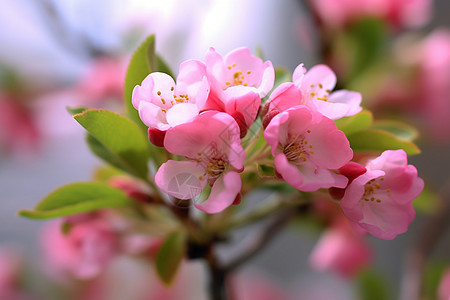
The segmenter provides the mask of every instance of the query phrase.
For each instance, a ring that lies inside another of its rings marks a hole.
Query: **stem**
[[[276,195],[271,197],[262,204],[254,209],[250,212],[246,214],[241,214],[237,216],[233,219],[227,222],[224,222],[218,229],[219,232],[229,230],[237,227],[241,227],[258,221],[263,219],[268,216],[274,214],[282,208],[287,208],[299,206],[307,203],[307,200],[303,199],[294,198],[280,198],[280,195]]]
[[[429,219],[425,225],[414,247],[407,257],[406,261],[405,274],[402,282],[400,298],[402,300],[417,300],[422,299],[423,289],[423,278],[427,260],[429,257],[434,247],[438,242],[450,224],[450,197],[443,200],[441,208],[432,216]],[[447,193],[450,192],[450,187],[446,187]]]
[[[209,289],[210,300],[227,300],[227,292],[226,283],[227,271],[219,266],[218,261],[217,263],[217,258],[214,252],[213,247],[211,247],[210,251],[206,259],[210,276],[210,280]]]
[[[264,247],[272,241],[277,235],[289,222],[295,215],[297,215],[302,207],[298,207],[295,209],[289,208],[280,213],[277,217],[270,222],[264,229],[259,232],[256,236],[249,244],[246,251],[228,263],[224,268],[228,272],[236,269],[246,262],[250,259],[257,255]]]

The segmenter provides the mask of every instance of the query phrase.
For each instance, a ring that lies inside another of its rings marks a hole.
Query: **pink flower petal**
[[[144,101],[139,102],[139,116],[143,123],[149,127],[156,128],[163,131],[168,129],[170,126],[167,124],[166,115],[159,106],[157,106],[152,103]]]
[[[173,154],[180,155],[195,159],[199,157],[199,154],[209,155],[209,151],[215,151],[218,149],[228,154],[234,149],[233,145],[238,143],[240,147],[240,133],[238,125],[232,117],[225,113],[221,113],[212,111],[208,111],[199,115],[191,122],[179,125],[168,130],[165,138],[164,145],[167,150]]]
[[[337,81],[335,73],[326,65],[316,65],[309,70],[304,76],[301,82],[302,84],[302,90],[305,90],[312,85],[316,86],[320,83],[323,87],[324,90],[333,90],[335,86]]]
[[[166,118],[169,125],[173,127],[190,121],[198,115],[199,111],[196,105],[195,104],[187,103],[179,103],[167,110]]]
[[[207,213],[213,214],[218,213],[222,211],[231,205],[232,205],[236,197],[239,193],[242,185],[240,175],[236,172],[228,172],[219,177],[214,183],[210,195],[206,201],[200,204],[195,204],[195,207]]]
[[[193,161],[177,161],[169,160],[159,168],[155,176],[155,182],[161,190],[174,197],[180,199],[192,199],[201,192],[206,185],[205,168],[198,163]]]
[[[293,73],[293,84],[294,82],[297,86],[302,81],[304,76],[307,71],[303,63],[300,63],[295,69]]]

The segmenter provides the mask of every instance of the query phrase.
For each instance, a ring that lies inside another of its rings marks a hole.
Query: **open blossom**
[[[245,152],[240,143],[239,127],[233,118],[225,113],[212,111],[208,111],[201,114],[192,121],[172,128],[168,130],[164,142],[164,146],[170,153],[186,157],[188,161],[179,161],[169,160],[160,167],[155,177],[155,182],[163,191],[172,196],[181,199],[190,199],[199,194],[208,182],[212,189],[209,198],[204,202],[195,206],[208,213],[217,213],[231,205],[239,194],[241,189],[241,180],[238,172],[243,171],[243,162],[245,158]]]
[[[272,151],[276,171],[290,185],[302,191],[315,191],[320,188],[339,187],[345,187],[348,181],[346,177],[333,171],[345,165],[353,156],[353,152],[344,133],[338,129],[332,120],[305,106],[296,106],[275,116],[265,130],[264,136]]]
[[[337,221],[332,227],[324,232],[312,252],[309,261],[312,267],[320,271],[335,271],[344,276],[349,277],[353,276],[370,262],[372,257],[371,251],[369,245],[364,241],[363,237],[352,228],[348,221],[344,218]]]
[[[344,196],[340,202],[342,208],[346,216],[371,234],[379,238],[389,240],[394,238],[399,234],[406,232],[409,225],[415,217],[415,212],[411,202],[422,192],[424,185],[423,180],[417,176],[417,169],[413,166],[407,164],[407,154],[402,150],[389,150],[384,152],[378,157],[368,162],[366,166],[367,172],[353,180],[346,189]]]
[[[264,62],[259,58],[250,54],[249,48],[239,48],[229,53],[224,58],[211,47],[205,58],[205,62],[207,70],[208,78],[211,84],[211,92],[208,99],[207,108],[228,113],[236,119],[243,135],[256,118],[259,107],[261,103],[261,98],[265,96],[272,89],[274,82],[274,69],[272,63],[269,61]]]
[[[305,105],[331,119],[336,119],[357,114],[362,110],[361,103],[362,98],[360,93],[352,91],[344,90],[332,91],[336,84],[337,79],[335,73],[328,67],[324,65],[317,65],[313,67],[307,72],[301,63],[295,70],[293,74],[293,82],[287,82],[282,84],[274,90],[265,106],[265,109],[268,117],[273,117],[274,114],[281,112],[298,105]]]
[[[318,111],[327,117],[332,119],[336,119],[357,114],[363,109],[360,106],[362,98],[361,94],[355,91],[341,90],[332,92],[336,84],[337,80],[335,73],[326,65],[317,65],[313,67],[307,72],[301,63],[294,71],[293,78],[293,82],[301,89],[303,100],[307,106],[314,110]]]
[[[67,218],[66,223],[70,226],[67,233],[62,232],[62,221],[53,222],[48,224],[43,233],[43,247],[50,264],[54,271],[68,274],[77,278],[84,279],[92,278],[100,274],[105,267],[118,252],[118,238],[115,232],[109,223],[101,219],[91,218],[90,215],[78,215],[78,216]]]
[[[202,62],[195,60],[189,60],[182,63],[180,66],[176,85],[172,78],[168,74],[157,72],[149,74],[144,80],[141,85],[134,88],[132,98],[132,105],[139,111],[139,115],[144,124],[149,127],[164,131],[172,127],[189,121],[196,116],[203,109],[209,93],[209,83],[206,76],[206,70],[205,66]]]

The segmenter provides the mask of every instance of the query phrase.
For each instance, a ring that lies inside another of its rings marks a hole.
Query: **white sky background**
[[[1,0],[2,6],[0,13],[0,42],[2,46],[0,50],[0,61],[21,69],[31,80],[39,78],[70,80],[80,75],[88,59],[82,41],[87,40],[95,47],[113,52],[123,48],[123,38],[126,30],[138,25],[144,34],[157,33],[157,50],[175,70],[181,61],[192,58],[202,59],[208,48],[212,46],[223,55],[237,47],[248,46],[253,53],[256,47],[261,47],[267,58],[273,61],[275,65],[281,64],[293,70],[297,64],[309,58],[305,50],[308,46],[298,39],[302,31],[308,31],[308,24],[298,0],[149,0],[132,0],[128,1],[112,0],[42,0],[38,1],[22,0]],[[42,3],[51,3],[62,21],[55,27],[42,10]]]

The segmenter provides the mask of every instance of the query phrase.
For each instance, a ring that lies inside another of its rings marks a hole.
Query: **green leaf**
[[[335,121],[336,126],[337,124],[338,129],[342,131],[347,135],[363,130],[367,128],[372,124],[373,118],[372,114],[370,111],[364,110],[359,113],[353,116],[349,117],[344,117]]]
[[[155,36],[151,35],[142,43],[134,53],[130,61],[125,78],[124,97],[126,103],[127,113],[131,120],[141,125],[145,130],[146,126],[142,122],[139,117],[138,111],[133,107],[132,102],[132,94],[133,90],[136,85],[140,85],[147,75],[154,71],[152,67],[156,65],[155,50]]]
[[[160,248],[157,254],[156,261],[156,266],[157,272],[162,281],[167,285],[171,284],[175,278],[179,267],[182,260],[185,255],[186,251],[186,238],[183,232],[174,232],[168,236]]]
[[[351,146],[353,150],[357,151],[368,152],[381,152],[387,150],[391,150],[402,149],[409,155],[419,154],[420,152],[419,148],[412,142],[403,140],[388,132],[382,130],[376,129],[366,129],[352,134],[347,136]]]
[[[388,288],[388,283],[385,278],[379,273],[372,270],[367,270],[362,272],[357,279],[357,284],[360,296],[359,299],[362,300],[387,300],[391,299]]]
[[[376,129],[380,129],[388,132],[396,136],[397,138],[408,141],[412,141],[416,139],[418,136],[418,131],[413,127],[409,125],[399,121],[389,120],[383,120],[381,121],[376,121],[371,128]]]
[[[83,112],[89,108],[86,107],[80,107],[74,108],[67,106],[66,109],[72,116]]]
[[[91,150],[98,156],[110,164],[135,176],[146,179],[148,171],[147,163],[150,156],[149,144],[146,138],[135,123],[111,111],[103,110],[89,109],[73,117],[89,132],[87,139],[88,144]]]
[[[412,203],[416,212],[420,212],[426,214],[432,214],[438,211],[440,204],[442,200],[441,200],[439,195],[428,187],[426,186],[423,190],[419,197],[415,199]]]
[[[380,20],[373,18],[365,18],[354,24],[349,31],[349,37],[352,42],[354,51],[353,56],[352,76],[353,78],[373,64],[382,55],[387,35],[387,29],[385,24]]]
[[[173,78],[175,79],[175,78],[172,71],[168,65],[160,55],[156,54],[155,53],[156,59],[156,68],[153,68],[159,72],[161,72],[165,73],[169,75]],[[150,68],[152,69],[152,67]]]
[[[60,217],[93,211],[106,208],[117,207],[132,203],[132,201],[121,191],[103,183],[82,182],[80,183],[75,183],[63,186],[57,189],[44,198],[33,210],[22,210],[17,213],[25,217],[36,219],[43,219]]]

